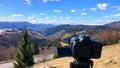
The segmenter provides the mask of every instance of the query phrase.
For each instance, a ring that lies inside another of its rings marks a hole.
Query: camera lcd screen
[[[72,53],[71,48],[69,47],[57,47],[57,53],[58,57],[65,57],[65,56],[69,57],[73,56]]]

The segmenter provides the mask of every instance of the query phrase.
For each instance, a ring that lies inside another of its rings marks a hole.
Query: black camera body
[[[74,61],[72,62],[70,62],[70,68],[93,68],[94,63],[92,62],[94,61],[90,60],[91,58],[95,59],[99,59],[101,56],[102,47],[102,43],[96,40],[91,40],[89,36],[85,35],[75,35],[73,36],[69,39],[69,41],[70,47],[57,47],[57,53],[58,57],[71,56],[72,56],[74,57]]]
[[[57,47],[57,53],[58,57],[71,56],[72,56],[76,59],[81,58],[90,58],[99,59],[101,56],[102,47],[102,43],[96,40],[91,40],[89,36],[85,35],[76,35],[72,36],[69,40],[70,47]]]

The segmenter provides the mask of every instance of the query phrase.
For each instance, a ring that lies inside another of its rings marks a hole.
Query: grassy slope
[[[108,46],[103,47],[103,49],[101,59],[93,59],[94,61],[94,65],[95,63],[94,68],[120,68],[120,43],[118,44],[116,44]],[[42,63],[35,64],[33,67],[34,68],[39,68],[43,66],[48,66],[56,68],[70,68],[69,65],[69,63],[73,61],[73,58],[71,57],[65,57],[57,59]]]

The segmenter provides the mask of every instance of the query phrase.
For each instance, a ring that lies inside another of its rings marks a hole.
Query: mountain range
[[[105,25],[112,28],[115,28],[120,29],[120,21],[114,21],[116,22],[112,22]]]
[[[8,28],[12,28],[21,29],[25,27],[26,27],[33,30],[37,30],[50,27],[54,27],[54,25],[48,24],[34,24],[27,22],[0,22],[0,29]]]
[[[11,33],[10,35],[8,34],[7,36],[10,38],[11,35],[14,36],[14,32],[17,36],[18,33],[18,37],[22,34],[18,32],[21,32],[22,28],[25,27],[29,28],[29,31],[31,36],[36,38],[39,37],[39,39],[43,39],[47,38],[45,39],[55,40],[60,38],[65,35],[69,33],[69,34],[72,33],[77,32],[86,31],[86,34],[91,35],[93,35],[97,33],[98,32],[99,32],[98,30],[113,29],[113,28],[116,29],[114,28],[120,29],[120,21],[114,21],[116,22],[112,22],[104,25],[71,25],[67,24],[63,25],[57,25],[59,26],[48,24],[32,24],[28,22],[0,22],[0,29],[13,29],[13,28],[17,30],[16,32],[12,31],[7,30],[9,31],[5,33],[3,33],[6,35],[1,35],[0,33],[1,37],[0,41],[1,40],[2,41],[1,39],[6,36],[7,33],[11,32],[9,33]]]
[[[102,29],[106,28],[104,29],[109,28],[116,28],[120,29],[120,21],[115,21],[104,25],[88,25],[90,24],[86,25],[71,25],[67,24],[63,25],[60,25],[56,26],[58,25],[46,24],[33,24],[29,22],[0,22],[0,29],[8,28],[12,28],[21,29],[25,27],[29,27],[28,28],[33,30],[40,31],[42,30],[43,32],[43,30],[48,33],[45,34],[49,34],[47,35],[52,34],[61,30],[67,30],[65,31],[76,30],[86,30],[100,28],[104,28]]]

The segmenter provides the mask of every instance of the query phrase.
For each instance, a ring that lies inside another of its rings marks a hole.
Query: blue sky
[[[114,21],[119,21],[120,19],[120,0],[0,0],[0,21],[27,21],[36,24],[44,23],[47,24],[76,24],[99,25],[105,24]]]

